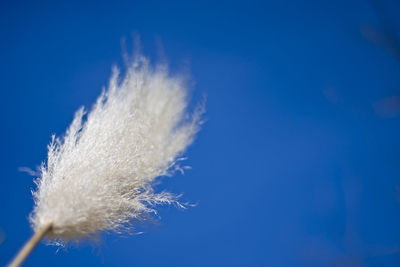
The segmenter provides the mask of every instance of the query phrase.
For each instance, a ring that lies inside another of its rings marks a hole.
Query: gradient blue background
[[[34,185],[30,176],[17,170],[22,166],[34,168],[46,159],[46,147],[52,133],[61,135],[72,119],[74,111],[83,104],[89,108],[108,81],[113,63],[123,67],[121,38],[126,36],[128,51],[132,46],[131,32],[135,31],[140,35],[144,53],[156,61],[164,54],[170,63],[172,71],[190,73],[192,80],[193,103],[198,102],[204,92],[207,96],[207,121],[194,144],[186,153],[191,170],[164,180],[159,188],[185,194],[183,199],[199,205],[184,211],[160,206],[161,220],[155,225],[139,226],[145,234],[123,237],[112,235],[104,236],[100,245],[85,245],[57,251],[56,247],[40,245],[27,262],[25,266],[234,266],[400,266],[400,123],[400,64],[388,51],[362,36],[363,29],[375,28],[380,32],[382,26],[375,10],[368,1],[205,1],[193,2],[141,1],[94,1],[90,2],[20,1],[3,0],[0,4],[0,107],[1,172],[0,265],[6,264],[31,234],[27,218],[33,204],[30,192]],[[386,8],[385,16],[399,32],[400,3],[394,1],[381,1]]]

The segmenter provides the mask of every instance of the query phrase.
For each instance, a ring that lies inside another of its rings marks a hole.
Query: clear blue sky
[[[140,34],[144,53],[156,61],[162,49],[173,71],[186,71],[192,76],[193,104],[205,93],[208,97],[206,123],[193,146],[187,151],[189,171],[164,180],[160,188],[184,194],[184,199],[198,205],[185,211],[163,207],[159,208],[161,217],[157,224],[141,226],[145,234],[120,238],[115,235],[104,236],[100,245],[85,245],[57,251],[56,247],[40,245],[25,266],[231,266],[236,264],[243,266],[400,266],[400,62],[384,48],[364,38],[375,31],[385,32],[378,14],[383,14],[396,33],[400,33],[400,4],[395,1],[382,1],[384,8],[379,12],[367,1],[197,1],[168,2],[164,1],[80,1],[72,2],[3,0],[0,4],[0,110],[1,170],[0,265],[5,265],[32,233],[27,219],[33,204],[30,190],[34,185],[30,176],[17,170],[22,166],[34,168],[46,159],[46,149],[51,133],[62,134],[80,105],[90,106],[107,83],[113,64],[122,65],[120,38],[126,37],[128,49],[132,46],[131,32]]]

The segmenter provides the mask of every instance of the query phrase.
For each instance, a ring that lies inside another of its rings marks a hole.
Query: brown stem
[[[13,260],[9,265],[9,267],[17,267],[21,265],[26,259],[37,245],[44,236],[46,233],[50,231],[52,227],[52,223],[49,223],[44,226],[31,237],[28,241],[18,253]]]

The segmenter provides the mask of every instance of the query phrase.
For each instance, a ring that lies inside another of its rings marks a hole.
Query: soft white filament
[[[187,101],[187,90],[182,78],[170,76],[165,68],[151,68],[145,58],[141,57],[128,69],[124,78],[120,82],[118,71],[115,69],[108,88],[101,94],[96,103],[85,119],[85,112],[83,108],[79,109],[63,138],[53,138],[48,148],[47,164],[42,165],[37,183],[38,187],[34,194],[35,206],[30,219],[35,232],[47,223],[52,223],[53,227],[49,237],[65,241],[81,239],[103,230],[112,230],[116,231],[128,226],[133,219],[141,220],[154,211],[152,205],[178,203],[175,196],[167,192],[155,193],[151,187],[156,177],[169,174],[175,169],[178,158],[192,141],[194,135],[198,129],[198,112],[189,118],[186,111]]]

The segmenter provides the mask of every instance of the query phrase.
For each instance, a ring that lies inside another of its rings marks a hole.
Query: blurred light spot
[[[339,104],[343,102],[341,97],[337,89],[333,87],[330,87],[323,90],[323,93],[325,97],[328,101],[333,103],[335,104]]]
[[[386,118],[395,117],[399,115],[400,113],[400,96],[391,96],[382,99],[374,103],[373,104],[372,106],[375,112],[378,116]]]
[[[3,230],[0,228],[0,245],[4,242],[5,238],[5,234]]]

